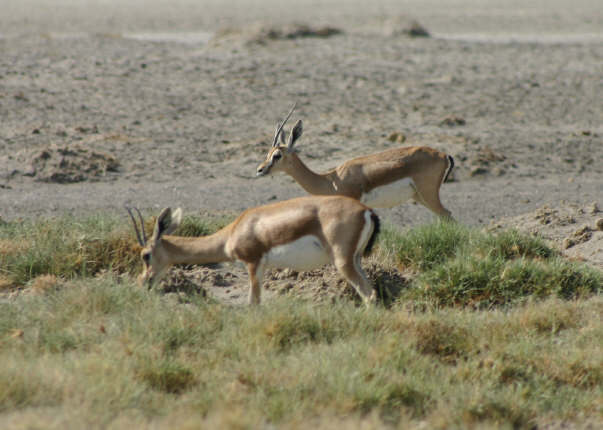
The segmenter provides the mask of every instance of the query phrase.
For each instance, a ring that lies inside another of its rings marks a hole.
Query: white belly
[[[414,196],[415,190],[413,182],[411,178],[406,178],[384,185],[378,187],[362,195],[360,201],[369,207],[382,208],[389,208],[400,204],[410,199]]]
[[[272,268],[289,268],[299,271],[311,270],[317,268],[330,262],[330,257],[320,241],[316,236],[311,235],[307,235],[293,242],[275,247],[265,254],[263,258],[265,265]]]

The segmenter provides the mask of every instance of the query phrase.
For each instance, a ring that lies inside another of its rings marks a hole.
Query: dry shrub
[[[577,360],[570,362],[563,360],[553,360],[545,357],[539,360],[535,360],[531,363],[537,371],[550,379],[559,385],[569,385],[579,389],[583,389],[587,390],[599,387],[603,384],[603,371],[600,364],[587,363],[582,360]]]
[[[532,429],[537,427],[530,422],[530,418],[524,410],[492,400],[485,400],[472,405],[465,410],[462,416],[465,423],[468,427],[473,427],[482,422],[495,423],[499,426],[504,428],[504,424],[510,424],[513,429]]]
[[[75,251],[76,255],[71,256],[81,264],[85,264],[87,273],[94,274],[105,269],[110,269],[118,273],[127,273],[137,270],[141,248],[130,236],[118,233],[113,233],[108,237],[103,239],[91,241],[82,245],[81,249]]]
[[[45,274],[37,277],[31,282],[31,288],[34,293],[39,294],[43,294],[52,290],[58,287],[62,284],[62,280],[54,275]]]
[[[511,384],[515,382],[525,382],[529,380],[529,376],[527,372],[521,369],[519,366],[510,365],[505,367],[500,371],[499,381],[504,384]]]
[[[5,275],[0,275],[0,292],[1,292],[13,289],[16,286],[13,281],[9,278],[4,276]]]
[[[328,331],[327,332],[320,322],[310,316],[304,314],[294,315],[283,315],[278,316],[272,321],[268,322],[264,328],[263,333],[269,339],[269,343],[276,347],[279,350],[287,350],[295,345],[311,342],[316,342],[330,338]]]
[[[444,362],[450,364],[456,364],[457,360],[466,356],[470,349],[471,341],[470,334],[463,328],[450,325],[434,319],[423,322],[418,322],[413,329],[416,339],[414,345],[417,351],[423,354],[430,355],[434,355],[439,358]]]
[[[549,305],[551,306],[541,307],[526,307],[519,312],[518,319],[519,324],[523,329],[534,330],[541,334],[547,333],[556,334],[563,330],[577,327],[581,319],[581,315],[578,311],[575,305],[564,303],[559,300],[556,300]]]
[[[25,240],[20,240],[0,239],[0,257],[8,256],[20,253],[24,251],[29,247],[29,243]]]
[[[166,360],[156,364],[152,363],[148,363],[140,367],[137,372],[137,377],[148,384],[152,388],[158,391],[173,394],[180,394],[197,384],[194,374],[190,369],[176,362]]]

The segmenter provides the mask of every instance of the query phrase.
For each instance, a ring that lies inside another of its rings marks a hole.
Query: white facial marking
[[[287,244],[280,245],[273,248],[264,256],[264,261],[267,267],[278,268],[289,268],[300,271],[311,270],[317,268],[330,262],[330,257],[317,236],[312,235],[308,235]]]
[[[384,185],[377,187],[370,191],[362,195],[360,201],[370,207],[379,208],[387,208],[396,206],[412,198],[415,192],[414,184],[411,178],[406,178]]]

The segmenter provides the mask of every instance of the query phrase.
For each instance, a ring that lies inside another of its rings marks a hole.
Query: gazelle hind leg
[[[362,253],[357,253],[354,259],[354,264],[357,272],[360,276],[363,281],[365,291],[369,291],[369,298],[367,304],[375,304],[377,296],[377,292],[374,287],[372,283],[368,278],[361,265]]]
[[[450,211],[443,206],[440,200],[439,192],[440,184],[432,180],[422,180],[418,178],[414,180],[415,186],[415,194],[414,199],[437,215],[442,219],[450,220],[454,220]]]
[[[354,288],[366,304],[369,305],[375,302],[376,294],[370,282],[360,267],[359,263],[360,257],[359,255],[355,258],[345,261],[340,260],[335,262],[335,265],[337,269]]]
[[[264,269],[264,265],[260,262],[261,263],[251,263],[247,264],[247,268],[249,276],[250,285],[249,296],[248,301],[250,305],[256,305],[260,304],[261,298],[261,289]]]

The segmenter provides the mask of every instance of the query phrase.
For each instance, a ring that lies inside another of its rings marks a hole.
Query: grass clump
[[[459,224],[447,222],[440,222],[432,225],[421,226],[404,233],[400,232],[389,226],[384,228],[378,243],[389,253],[393,255],[397,263],[403,268],[418,271],[429,270],[454,256],[458,250],[472,235],[472,230]]]
[[[164,359],[157,363],[153,362],[147,362],[141,365],[136,372],[137,378],[145,382],[152,389],[171,394],[181,394],[197,384],[194,374],[191,369],[180,363],[174,360]]]
[[[441,321],[435,320],[428,320],[416,325],[414,329],[416,339],[415,344],[415,348],[422,354],[428,354],[439,358],[446,363],[454,363],[468,354],[471,348],[472,340],[468,332],[456,326],[447,324]]]
[[[403,234],[389,228],[379,244],[403,268],[417,272],[410,288],[403,290],[401,299],[433,304],[437,306],[465,306],[487,308],[512,304],[530,297],[539,298],[554,296],[566,299],[573,299],[599,293],[603,282],[603,274],[593,268],[564,260],[557,251],[538,238],[524,235],[512,230],[494,234],[483,232],[457,224],[438,222]]]
[[[103,271],[112,271],[118,273],[133,273],[139,269],[140,248],[128,218],[108,215],[96,215],[81,219],[70,216],[46,220],[27,220],[0,224],[0,274],[3,285],[24,285],[40,275],[50,275],[64,279],[91,276]],[[189,216],[184,218],[183,223],[176,233],[183,236],[198,236],[210,234],[228,223],[229,217],[204,218]],[[144,225],[149,237],[153,228],[154,218],[150,217]]]
[[[93,275],[103,270],[114,270],[120,272],[130,272],[136,265],[139,249],[132,233],[126,228],[122,219],[106,216],[94,216],[83,219],[66,216],[58,219],[39,221],[7,222],[0,226],[0,241],[5,245],[0,253],[0,265],[3,275],[11,279],[15,284],[22,285],[41,275],[51,275],[67,279],[77,276],[86,276]],[[18,243],[18,247],[6,245]]]
[[[205,236],[211,234],[224,227],[232,221],[234,217],[226,216],[211,216],[203,217],[188,215],[183,217],[181,224],[173,234],[175,235],[192,237]],[[154,223],[154,217],[148,229],[152,231]]]

